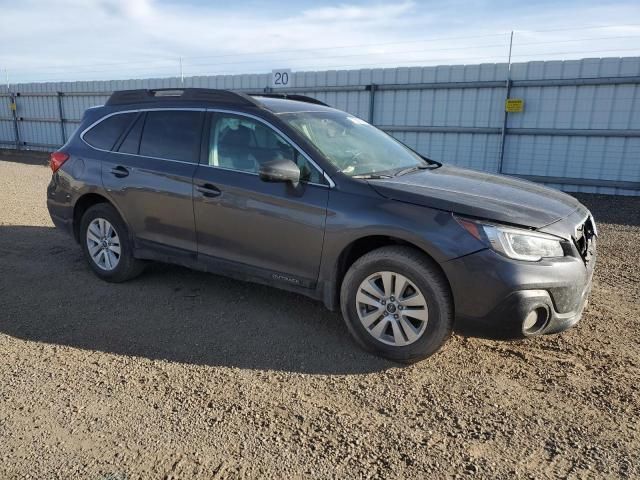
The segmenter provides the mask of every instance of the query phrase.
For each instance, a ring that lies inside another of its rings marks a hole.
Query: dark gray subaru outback
[[[587,301],[595,261],[596,227],[588,210],[571,196],[525,181],[447,166],[423,157],[363,120],[307,97],[292,95],[247,95],[222,90],[186,89],[182,90],[139,90],[115,92],[104,106],[88,109],[76,134],[51,157],[52,179],[47,192],[48,207],[54,224],[69,231],[80,244],[92,270],[105,281],[122,282],[140,274],[147,260],[168,262],[291,290],[322,301],[331,310],[341,309],[350,332],[361,345],[385,357],[408,363],[432,355],[448,339],[456,319],[515,337],[554,333],[572,327],[580,318]]]

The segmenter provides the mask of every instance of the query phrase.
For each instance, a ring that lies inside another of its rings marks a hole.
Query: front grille
[[[574,239],[575,244],[578,251],[585,262],[589,262],[595,253],[595,244],[596,232],[595,223],[592,217],[588,216],[586,220],[575,228]]]

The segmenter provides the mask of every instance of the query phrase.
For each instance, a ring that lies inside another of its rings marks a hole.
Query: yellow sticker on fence
[[[517,112],[522,112],[524,108],[524,100],[522,99],[507,99],[505,103],[505,108],[506,112],[514,113]]]
[[[10,110],[15,111],[16,109],[16,103],[10,103]]]

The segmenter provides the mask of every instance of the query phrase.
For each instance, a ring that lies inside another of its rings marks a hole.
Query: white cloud
[[[640,45],[640,28],[636,25],[601,29],[540,32],[557,27],[630,23],[629,19],[640,18],[640,5],[631,3],[608,4],[568,3],[555,5],[550,3],[513,5],[509,10],[484,2],[387,2],[322,5],[296,11],[290,4],[276,8],[265,3],[246,7],[230,3],[226,5],[167,3],[151,0],[65,0],[57,3],[44,0],[27,0],[20,2],[6,1],[0,8],[0,69],[7,68],[14,81],[30,81],[121,78],[177,75],[179,57],[184,57],[185,74],[203,74],[269,71],[273,67],[289,66],[295,70],[430,64],[496,62],[506,58],[506,31],[517,29],[514,53],[516,60],[640,54],[640,50],[627,50]]]
[[[321,7],[302,12],[302,18],[313,22],[339,22],[362,21],[368,22],[373,21],[381,21],[386,22],[391,18],[395,18],[410,12],[415,9],[415,2],[403,2],[396,4],[369,6],[356,6],[344,4],[336,7]]]

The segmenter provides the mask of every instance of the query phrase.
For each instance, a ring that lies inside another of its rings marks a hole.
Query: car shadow
[[[153,264],[138,278],[122,284],[112,284],[99,280],[88,268],[78,245],[66,234],[52,227],[0,225],[0,332],[22,339],[126,355],[205,365],[319,374],[357,374],[384,370],[398,365],[363,351],[352,340],[339,313],[327,311],[322,304],[297,294],[168,265]],[[608,197],[593,195],[575,195],[593,211],[597,222],[640,225],[639,199]],[[455,333],[464,336],[498,339],[507,338],[460,321]]]
[[[163,264],[153,264],[138,278],[122,284],[110,284],[95,277],[86,264],[79,247],[70,237],[54,228],[30,226],[0,226],[0,332],[26,340],[119,354],[203,365],[320,374],[355,374],[379,371],[398,366],[361,350],[352,340],[339,314],[327,311],[322,304],[298,295],[265,286],[231,280],[223,277]]]

